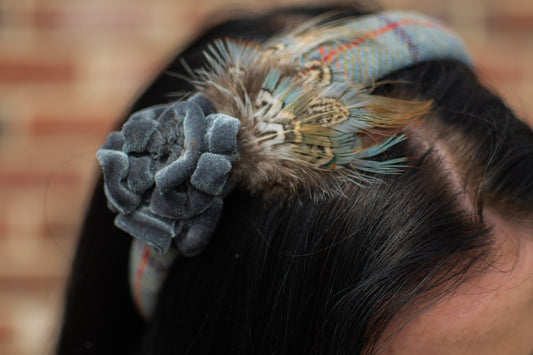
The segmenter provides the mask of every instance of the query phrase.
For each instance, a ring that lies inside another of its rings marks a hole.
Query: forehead
[[[494,235],[500,254],[497,261],[480,275],[464,283],[452,294],[445,297],[435,306],[415,317],[398,331],[405,319],[396,321],[390,328],[389,336],[382,337],[381,354],[461,354],[528,355],[533,354],[533,229],[529,226],[510,222],[489,211],[486,215],[486,223],[492,226]]]

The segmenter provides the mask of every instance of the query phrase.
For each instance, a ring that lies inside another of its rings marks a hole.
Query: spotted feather
[[[327,191],[330,182],[345,178],[362,185],[379,180],[379,174],[396,174],[406,167],[406,158],[383,159],[377,157],[406,138],[405,132],[431,110],[432,101],[403,100],[372,94],[373,89],[380,83],[375,81],[393,70],[407,66],[423,59],[442,58],[443,47],[448,57],[468,62],[468,57],[458,39],[440,24],[419,15],[400,13],[389,13],[385,15],[339,21],[322,18],[313,20],[262,44],[223,40],[217,41],[206,54],[209,66],[197,72],[195,82],[198,90],[211,100],[218,111],[241,119],[240,144],[241,159],[234,164],[233,177],[252,191],[279,197],[289,196],[303,189],[315,189]],[[410,34],[412,40],[406,42],[403,47],[397,45],[400,26],[402,30],[401,39]],[[412,49],[413,43],[421,47],[414,59]],[[430,42],[435,31],[441,34],[438,41]]]

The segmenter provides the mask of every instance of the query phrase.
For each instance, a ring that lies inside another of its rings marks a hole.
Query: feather
[[[317,19],[269,41],[262,46],[257,44],[230,40],[219,40],[205,53],[209,66],[198,71],[194,80],[196,86],[214,105],[218,111],[239,118],[242,127],[239,133],[240,159],[234,163],[233,177],[250,190],[278,198],[284,198],[304,189],[320,190],[327,193],[332,181],[349,180],[361,185],[379,180],[374,174],[396,174],[406,167],[406,158],[384,160],[375,158],[406,138],[401,132],[431,110],[432,101],[411,101],[373,95],[374,82],[355,83],[344,75],[336,74],[332,64],[323,60],[309,59],[307,53],[323,45],[341,45],[363,35],[361,31],[348,25],[349,21],[328,21]]]

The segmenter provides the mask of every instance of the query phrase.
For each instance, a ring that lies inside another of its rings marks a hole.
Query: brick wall
[[[209,14],[222,7],[223,1],[193,0],[95,0],[87,1],[47,0],[3,0],[0,4],[0,168],[0,354],[40,354],[49,352],[54,344],[63,288],[84,207],[96,173],[95,151],[104,140],[114,122],[168,56],[206,21],[213,21]],[[502,94],[524,119],[533,120],[533,108],[528,99],[533,93],[533,12],[531,0],[384,0],[385,7],[416,9],[441,18],[451,24],[464,38],[471,50],[484,81]],[[233,7],[256,8],[267,7],[251,0],[230,1]],[[289,1],[268,1],[271,6]]]

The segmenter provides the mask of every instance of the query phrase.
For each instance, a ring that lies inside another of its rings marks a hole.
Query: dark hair
[[[411,167],[401,174],[384,176],[382,183],[363,188],[347,183],[342,186],[343,194],[319,200],[306,193],[286,203],[267,201],[238,187],[224,200],[224,211],[212,240],[204,252],[196,258],[178,258],[171,270],[160,296],[153,319],[147,323],[136,312],[128,289],[127,272],[130,237],[113,226],[114,215],[107,209],[101,178],[97,184],[84,224],[70,281],[57,354],[200,354],[205,353],[302,354],[319,353],[336,354],[373,352],[377,340],[394,317],[408,319],[448,294],[467,278],[483,271],[493,260],[495,243],[483,220],[483,208],[488,205],[502,214],[520,216],[533,210],[533,135],[528,127],[517,119],[501,100],[482,86],[469,68],[459,62],[442,60],[427,62],[390,74],[376,90],[385,95],[434,100],[434,109],[423,128],[414,128],[412,138],[390,150],[385,158],[411,156]],[[263,40],[285,27],[291,18],[314,16],[334,8],[292,9],[278,10],[265,15],[226,22],[207,31],[168,66],[168,72],[187,74],[181,59],[194,68],[204,65],[202,52],[213,39],[223,37]],[[163,72],[134,105],[131,111],[176,99],[168,96],[168,92],[193,90],[187,82]],[[351,8],[335,8],[344,16],[357,16],[364,12]],[[471,197],[475,215],[461,202],[463,194]],[[446,154],[433,144],[432,137],[446,145]],[[448,167],[457,172],[457,179],[447,172]]]

